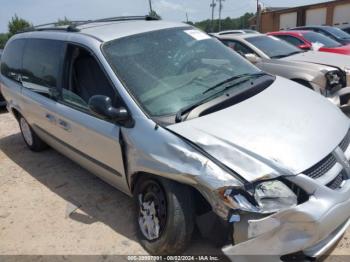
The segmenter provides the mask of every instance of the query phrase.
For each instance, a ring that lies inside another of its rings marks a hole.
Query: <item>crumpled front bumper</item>
[[[321,185],[316,181],[304,175],[299,175],[289,180],[305,189],[311,195],[309,200],[297,206],[271,215],[260,219],[247,219],[247,240],[237,244],[224,247],[223,251],[227,256],[236,261],[235,257],[244,256],[264,255],[280,257],[280,256],[302,251],[306,256],[317,257],[323,254],[340,238],[350,224],[349,220],[350,216],[350,181],[347,180],[341,189],[336,191],[332,190],[325,186]],[[234,229],[240,226],[241,221],[234,225]],[[261,261],[261,257],[257,260]]]

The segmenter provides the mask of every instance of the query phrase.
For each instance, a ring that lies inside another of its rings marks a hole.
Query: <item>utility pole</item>
[[[224,0],[217,0],[219,3],[219,33],[221,30],[221,15],[223,7],[223,3],[222,2],[226,1]]]
[[[212,0],[212,4],[211,2],[210,6],[212,10],[211,25],[211,31],[214,32],[214,13],[216,5],[215,0]]]
[[[150,13],[153,13],[152,2],[152,0],[149,0],[149,3]]]
[[[189,22],[188,13],[186,11],[186,22],[188,23]]]
[[[260,5],[259,0],[257,0],[257,5],[256,20],[256,31],[258,31],[259,33],[260,29],[260,19],[261,21],[260,14],[261,10],[260,9]]]

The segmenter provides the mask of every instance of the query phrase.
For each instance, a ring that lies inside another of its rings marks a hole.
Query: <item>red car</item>
[[[346,45],[342,45],[342,44],[328,37],[318,33],[311,31],[291,31],[286,31],[272,32],[267,34],[284,40],[297,47],[304,50],[314,50],[316,46],[321,47],[316,50],[324,52],[329,52],[341,54],[350,55],[350,44]]]

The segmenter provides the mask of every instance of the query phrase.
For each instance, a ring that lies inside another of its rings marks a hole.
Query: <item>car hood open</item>
[[[281,60],[289,61],[306,62],[325,65],[341,68],[343,70],[346,68],[350,68],[350,58],[346,56],[339,54],[323,52],[309,51],[282,58]]]
[[[298,84],[278,76],[276,81],[269,87],[260,93],[240,103],[216,112],[180,123],[168,126],[169,129],[196,144],[212,156],[242,176],[248,181],[253,181],[268,175],[260,172],[269,172],[267,168],[260,168],[259,165],[267,166],[274,170],[286,170],[291,174],[298,174],[312,166],[321,160],[334,150],[344,137],[349,127],[349,120],[336,106],[320,95]]]

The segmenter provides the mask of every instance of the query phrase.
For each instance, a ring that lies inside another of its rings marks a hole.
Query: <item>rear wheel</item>
[[[136,209],[137,218],[136,225],[141,245],[152,255],[159,255],[180,254],[186,249],[191,239],[194,226],[194,212],[192,196],[190,189],[183,185],[170,181],[161,178],[156,180],[150,177],[140,179],[135,188],[134,195],[137,211]]]
[[[26,120],[23,116],[19,116],[19,123],[22,135],[23,138],[27,146],[33,151],[38,152],[43,150],[47,148],[47,144],[40,139],[35,133]]]

